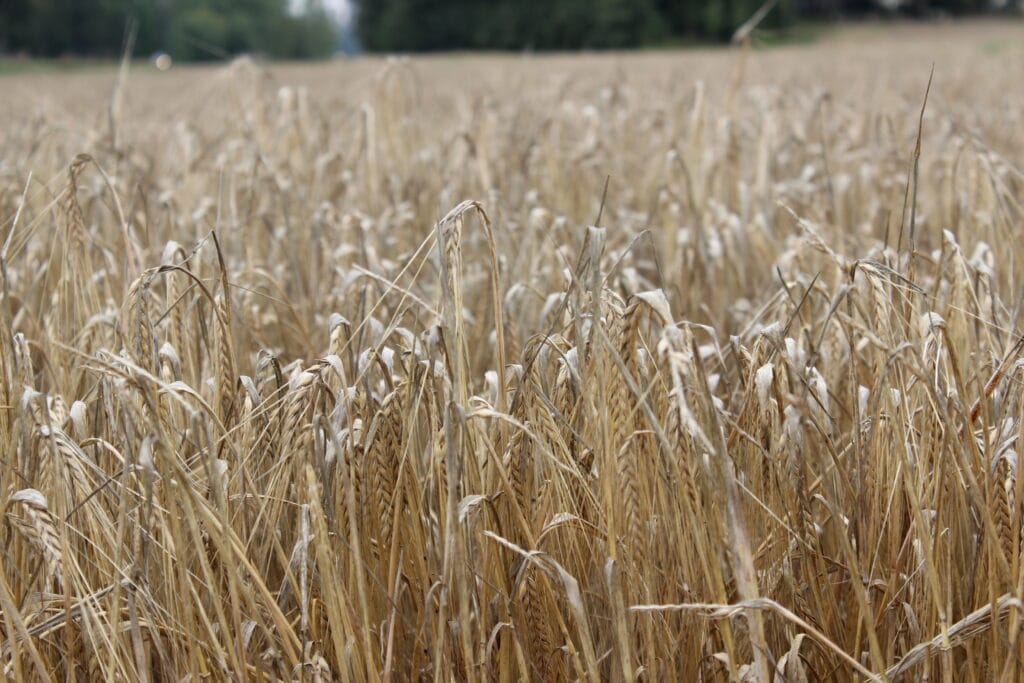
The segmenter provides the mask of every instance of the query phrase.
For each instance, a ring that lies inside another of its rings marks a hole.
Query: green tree
[[[407,51],[474,48],[481,49],[523,49],[627,48],[659,42],[670,36],[724,40],[761,5],[759,0],[364,0],[359,4],[358,27],[360,36],[366,49],[382,51]],[[777,7],[768,18],[769,25],[786,16]]]
[[[167,48],[175,59],[184,60],[206,59],[223,56],[226,52],[228,32],[228,17],[211,9],[202,7],[191,7],[178,12],[172,21]]]
[[[593,46],[600,47],[622,48],[647,44],[663,38],[666,33],[666,24],[650,0],[597,0],[593,3],[594,21]]]
[[[334,52],[336,37],[335,29],[319,0],[307,0],[305,13],[290,13],[288,0],[88,0],[0,0],[0,51],[25,52],[43,57],[69,54],[117,57],[121,53],[127,28],[133,25],[135,32],[135,55],[145,55],[160,49],[168,50],[176,59],[212,59],[243,52],[260,52],[276,58],[307,58],[327,56]]]

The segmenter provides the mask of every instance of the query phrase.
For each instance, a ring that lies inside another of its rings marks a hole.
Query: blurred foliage
[[[358,34],[364,48],[380,51],[418,51],[462,49],[541,50],[621,48],[700,41],[724,41],[761,6],[763,0],[351,0],[358,8]],[[177,60],[216,59],[251,51],[282,60],[330,56],[344,41],[319,0],[91,0],[0,0],[0,53],[25,53],[42,58],[69,55],[117,57],[121,54],[127,26],[133,21],[136,28],[135,55],[166,51]],[[805,19],[825,19],[891,13],[922,16],[938,13],[959,14],[985,11],[994,0],[780,0],[759,26],[778,31]],[[349,50],[355,45],[354,36],[348,35]]]
[[[724,41],[762,6],[763,0],[361,0],[358,12],[358,29],[364,47],[371,50],[419,51],[461,49],[594,49],[632,47],[684,41]],[[759,26],[769,29],[782,29],[802,19],[827,19],[876,13],[926,16],[938,12],[960,14],[987,10],[992,0],[784,0],[780,0]]]
[[[36,56],[89,55],[116,57],[122,53],[126,29],[133,21],[136,29],[134,53],[140,56],[165,50],[178,60],[209,60],[250,51],[279,59],[302,59],[328,56],[334,52],[338,40],[336,30],[319,0],[307,0],[301,13],[289,11],[289,0],[89,0],[1,0],[0,5],[0,52],[23,52]]]
[[[369,0],[359,7],[359,30],[364,46],[372,50],[426,50],[452,48],[480,49],[484,48],[515,49],[526,47],[541,49],[604,48],[626,47],[655,42],[669,35],[668,25],[653,0],[590,0],[570,1],[524,0]]]

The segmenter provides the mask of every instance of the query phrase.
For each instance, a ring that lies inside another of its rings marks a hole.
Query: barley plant
[[[937,28],[813,47],[635,55],[389,59],[300,67],[250,61],[157,73],[138,68],[0,78],[0,448],[0,669],[15,681],[543,681],[1017,680],[1024,675],[1021,436],[1024,157],[1021,35],[993,26],[990,32]]]

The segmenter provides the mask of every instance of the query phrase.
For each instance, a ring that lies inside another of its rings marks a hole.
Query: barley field
[[[1016,449],[1023,425],[1024,24],[851,29],[807,46],[626,54],[470,56],[343,60],[313,66],[251,61],[158,71],[144,65],[0,76],[0,669],[13,681],[1012,681],[1024,677],[1024,485]]]

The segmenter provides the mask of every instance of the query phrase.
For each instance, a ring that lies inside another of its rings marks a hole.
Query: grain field
[[[993,24],[859,28],[806,46],[596,55],[506,55],[342,60],[308,67],[251,60],[159,72],[144,65],[0,76],[0,671],[11,681],[992,681],[1024,677],[1024,484],[1016,448],[1024,425],[1024,241],[1024,25]]]

